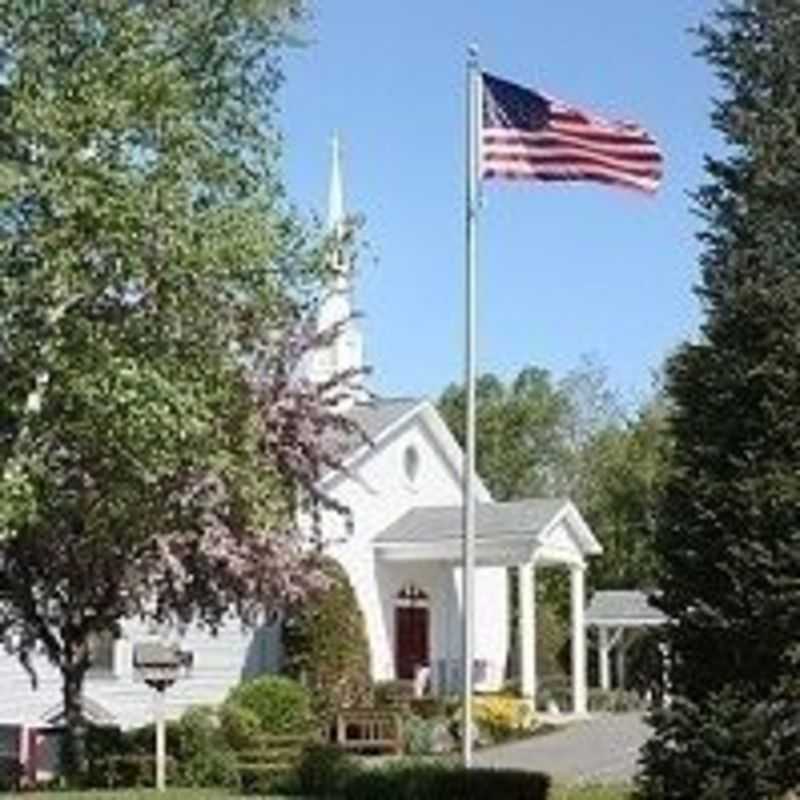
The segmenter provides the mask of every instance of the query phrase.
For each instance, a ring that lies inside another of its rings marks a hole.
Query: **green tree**
[[[163,621],[197,621],[214,631],[232,608],[247,622],[268,606],[293,599],[320,576],[303,555],[295,526],[298,502],[319,502],[314,482],[336,459],[321,450],[322,431],[348,425],[335,413],[336,382],[318,388],[296,378],[296,366],[314,342],[300,324],[319,275],[320,249],[287,211],[277,174],[273,99],[280,77],[276,59],[301,10],[289,0],[94,0],[46,2],[0,0],[0,385],[0,628],[34,678],[39,651],[62,673],[69,768],[77,768],[82,689],[94,635],[118,631],[121,619],[139,615]]]
[[[370,656],[364,617],[347,574],[339,564],[331,559],[326,559],[321,568],[328,582],[326,587],[310,596],[304,603],[290,610],[284,625],[284,642],[287,673],[299,680],[309,689],[315,714],[323,720],[331,720],[340,708],[367,706],[371,699]]]
[[[661,717],[648,757],[643,793],[646,798],[777,797],[800,785],[800,763],[792,730],[800,697],[789,679],[796,670],[800,625],[800,238],[798,191],[800,187],[800,49],[800,5],[796,2],[743,0],[723,3],[712,22],[701,28],[702,53],[717,73],[723,92],[711,119],[728,146],[724,157],[707,159],[708,180],[696,197],[706,223],[699,295],[705,310],[699,340],[685,346],[669,363],[667,381],[675,446],[655,543],[664,569],[661,604],[672,620],[668,635],[672,653],[672,690],[683,698],[679,710]],[[703,780],[692,767],[699,748],[683,746],[697,717],[709,719],[701,744],[728,753]],[[732,775],[741,774],[744,757],[750,773],[770,778],[745,787],[733,786]],[[774,733],[764,746],[747,754],[740,735],[754,741],[770,725]]]
[[[570,408],[568,397],[554,385],[547,371],[534,367],[526,367],[508,386],[491,374],[480,376],[476,388],[476,457],[477,469],[495,499],[501,501],[553,494],[559,491],[564,479],[564,465],[568,457],[565,434]],[[445,389],[437,405],[458,442],[464,443],[465,405],[463,386],[451,385]]]
[[[596,589],[653,588],[657,574],[657,562],[654,543],[658,505],[666,478],[670,454],[670,439],[664,402],[657,398],[643,406],[633,419],[601,428],[587,441],[580,453],[581,466],[577,479],[575,498],[587,521],[603,544],[603,555],[590,561],[590,583]]]
[[[480,377],[477,387],[477,469],[495,498],[502,501],[541,496],[570,496],[604,546],[604,555],[592,561],[591,581],[594,588],[629,588],[653,584],[655,565],[653,545],[657,499],[663,482],[669,449],[668,425],[662,399],[657,395],[632,417],[625,415],[614,392],[609,388],[605,370],[587,359],[556,384],[545,370],[527,366],[508,386],[491,374]],[[457,439],[464,442],[464,396],[462,387],[453,385],[443,392],[438,407]],[[566,611],[567,595],[551,586]],[[543,588],[553,583],[545,580]]]

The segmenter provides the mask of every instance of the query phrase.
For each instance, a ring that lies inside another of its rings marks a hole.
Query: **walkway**
[[[479,766],[514,768],[546,772],[557,780],[612,783],[631,780],[637,770],[638,751],[652,731],[639,713],[621,714],[598,714],[589,719],[576,721],[565,726],[563,730],[504,745],[489,748],[476,752],[474,762]]]

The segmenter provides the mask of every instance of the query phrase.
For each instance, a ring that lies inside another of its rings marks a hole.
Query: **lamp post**
[[[168,687],[172,686],[178,678],[189,676],[193,663],[193,652],[182,651],[175,645],[170,645],[160,642],[147,642],[134,645],[133,664],[136,675],[155,691],[155,722],[156,738],[155,749],[156,771],[156,789],[162,793],[166,787],[166,741],[165,718],[165,693]]]

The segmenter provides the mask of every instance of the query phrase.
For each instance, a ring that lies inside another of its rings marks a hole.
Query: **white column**
[[[626,649],[625,632],[622,628],[617,644],[616,656],[617,668],[617,678],[618,688],[623,691],[626,687],[625,663],[626,659]]]
[[[587,708],[586,667],[585,658],[586,652],[584,614],[585,604],[585,583],[584,576],[585,568],[583,564],[570,565],[570,583],[572,632],[571,641],[572,669],[573,709],[574,714],[586,714]]]
[[[609,645],[608,629],[604,626],[598,626],[598,669],[600,688],[607,691],[611,688],[610,678]]]
[[[156,720],[156,789],[160,792],[164,792],[166,787],[166,737],[165,714],[165,691],[155,691]]]
[[[532,562],[518,566],[518,639],[521,685],[521,696],[535,701],[536,692],[535,651],[535,590],[534,586],[535,572]]]

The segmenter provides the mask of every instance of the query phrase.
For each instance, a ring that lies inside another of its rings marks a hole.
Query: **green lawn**
[[[98,791],[78,792],[36,793],[28,795],[32,800],[234,800],[234,796],[222,790],[170,789],[166,793],[160,794],[151,790]],[[551,800],[630,800],[632,795],[629,786],[556,786],[551,795]],[[248,800],[253,800],[252,795]]]
[[[162,794],[152,790],[98,790],[78,792],[37,792],[20,796],[27,797],[31,800],[224,800],[233,800],[234,796],[225,790],[183,789],[169,789]]]
[[[551,800],[632,800],[632,788],[628,785],[601,785],[567,786],[555,786],[551,794]]]

